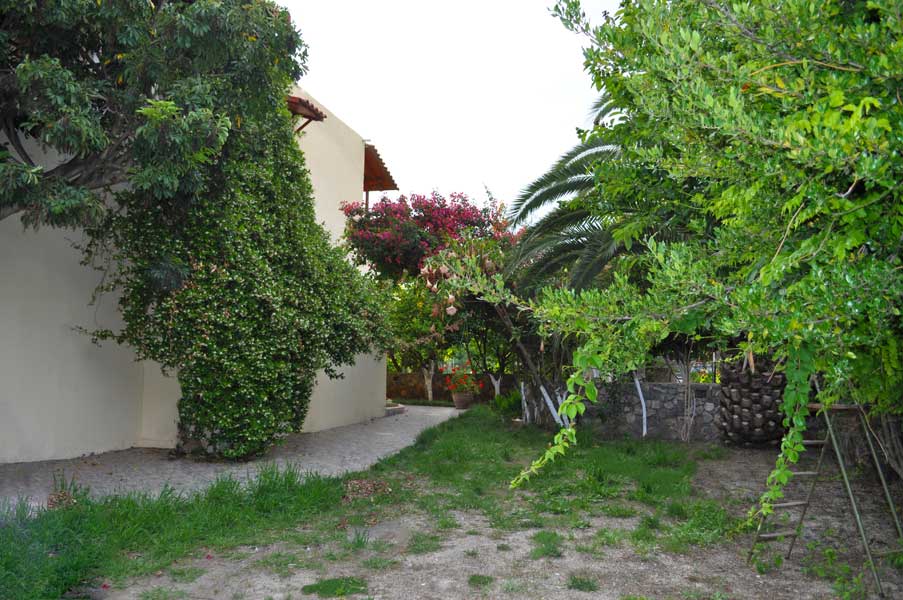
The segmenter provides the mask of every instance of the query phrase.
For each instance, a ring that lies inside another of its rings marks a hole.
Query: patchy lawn
[[[656,442],[594,442],[587,433],[571,457],[561,460],[521,490],[509,491],[507,483],[548,441],[547,433],[511,427],[482,406],[422,434],[413,446],[365,471],[341,478],[305,477],[293,470],[268,469],[247,487],[225,478],[198,494],[112,497],[94,501],[79,493],[75,505],[27,518],[23,507],[0,518],[0,597],[13,599],[69,597],[158,599],[175,598],[292,598],[341,597],[400,599],[411,598],[645,598],[649,599],[804,598],[856,597],[868,582],[836,552],[825,554],[825,547],[802,548],[778,569],[744,564],[750,537],[741,532],[740,520],[767,472],[770,454]],[[900,573],[889,569],[889,584],[900,585]],[[707,493],[692,484],[704,481]]]

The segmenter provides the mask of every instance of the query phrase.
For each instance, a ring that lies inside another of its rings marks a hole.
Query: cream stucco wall
[[[64,458],[137,446],[169,448],[176,444],[179,388],[176,379],[163,376],[157,364],[136,362],[132,350],[109,342],[99,347],[73,328],[117,327],[121,324],[114,297],[105,296],[95,305],[88,305],[100,273],[79,265],[80,254],[69,241],[82,239],[79,232],[58,229],[24,230],[18,217],[0,220],[0,382],[0,463]],[[310,123],[298,140],[305,153],[315,193],[317,214],[337,242],[345,226],[339,203],[362,198],[364,139],[328,111],[325,122]],[[318,377],[304,431],[314,431],[357,422],[384,415],[386,370],[384,360],[362,355],[353,366],[344,368],[344,379],[331,380],[323,374]]]
[[[323,110],[327,117],[324,121],[310,123],[299,135],[299,145],[304,152],[315,195],[317,216],[332,236],[334,242],[338,242],[344,232],[345,218],[340,209],[341,202],[361,201],[362,196],[364,160],[364,141],[362,137],[301,88],[295,88],[291,94],[306,98]],[[311,400],[311,405],[304,426],[304,431],[315,431],[358,422],[385,414],[386,368],[384,357],[358,356],[355,365],[343,369],[344,379],[332,380],[320,373]]]
[[[45,228],[25,231],[17,217],[0,220],[0,382],[0,462],[71,457],[87,453],[126,448],[134,445],[139,419],[139,404],[143,383],[143,366],[135,362],[131,350],[109,343],[99,346],[92,344],[89,337],[76,331],[74,327],[117,327],[120,323],[114,297],[104,297],[94,306],[88,306],[92,293],[99,280],[98,272],[79,265],[80,254],[71,247],[70,239],[81,237],[76,231]]]

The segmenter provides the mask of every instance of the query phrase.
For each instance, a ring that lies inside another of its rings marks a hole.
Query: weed
[[[505,543],[499,543],[501,544],[497,544],[496,548],[498,551],[505,552],[510,551],[513,549],[512,548],[509,544]]]
[[[188,598],[188,596],[186,592],[179,590],[158,587],[152,589],[143,591],[139,596],[139,600],[182,600]]]
[[[568,578],[567,588],[573,590],[587,592],[593,592],[598,591],[599,587],[597,582],[594,579],[573,574]]]
[[[407,548],[407,552],[411,554],[424,554],[438,550],[441,546],[441,544],[439,536],[419,532],[415,532],[412,536]]]
[[[529,556],[533,559],[537,559],[545,557],[557,558],[562,556],[561,546],[563,539],[561,535],[556,532],[550,531],[539,531],[532,536],[534,547]]]
[[[688,507],[685,503],[677,501],[672,501],[666,505],[665,512],[667,516],[676,519],[683,520],[689,518],[689,511]]]
[[[486,575],[474,574],[469,576],[468,580],[468,584],[471,588],[480,589],[484,589],[490,585],[494,581],[494,577]]]
[[[178,583],[191,583],[200,577],[205,571],[204,569],[196,567],[170,567],[167,572],[171,579]]]
[[[375,556],[365,559],[361,564],[366,568],[374,570],[384,570],[392,567],[399,563],[398,561],[382,557]]]
[[[350,596],[350,595],[366,593],[368,587],[366,581],[360,578],[354,577],[342,577],[322,580],[313,584],[307,585],[302,588],[302,592],[306,594],[315,594],[320,597],[329,598]]]
[[[702,500],[691,503],[686,506],[687,517],[685,521],[673,526],[668,533],[664,544],[666,549],[672,552],[684,552],[691,546],[696,547],[709,545],[721,540],[737,526],[737,520],[729,515],[720,503],[710,500]]]
[[[624,531],[620,530],[605,528],[600,528],[596,533],[594,537],[595,541],[600,545],[605,546],[614,546],[620,543],[624,536]]]
[[[526,593],[528,588],[525,582],[513,579],[507,579],[502,582],[501,587],[503,592],[509,594],[516,594],[521,595]]]
[[[366,549],[369,543],[369,531],[362,529],[355,529],[351,538],[345,541],[345,548],[352,552],[357,552]]]
[[[464,550],[464,555],[470,558],[476,558],[479,554],[477,550],[474,549]]]
[[[446,515],[442,515],[444,516],[439,517],[436,524],[437,528],[441,530],[455,529],[460,527],[460,525],[454,517]]]
[[[751,556],[751,561],[755,569],[760,575],[764,575],[781,567],[784,560],[782,553],[775,552],[765,543],[758,543],[753,546]]]
[[[628,518],[635,517],[637,513],[636,509],[626,505],[618,504],[605,504],[598,508],[598,512],[605,516],[616,518]]]
[[[839,561],[836,548],[830,547],[825,547],[811,541],[807,546],[808,553],[804,558],[804,571],[820,578],[832,581],[834,591],[841,600],[857,600],[866,598],[867,594],[863,581],[863,576],[861,572],[855,575],[849,564]]]
[[[297,568],[300,563],[298,557],[294,554],[283,552],[274,552],[260,559],[256,562],[257,565],[283,578],[291,576],[293,569]]]

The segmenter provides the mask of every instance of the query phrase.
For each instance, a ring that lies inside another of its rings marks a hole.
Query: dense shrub
[[[228,457],[240,457],[263,451],[281,434],[301,428],[317,370],[335,364],[349,364],[357,353],[370,349],[372,319],[380,313],[366,279],[329,244],[328,235],[315,221],[311,187],[302,155],[293,142],[288,113],[274,109],[272,116],[246,128],[227,143],[221,165],[222,179],[212,182],[205,195],[192,198],[176,223],[141,191],[121,195],[125,211],[108,222],[119,266],[112,285],[122,290],[120,304],[127,326],[120,332],[99,333],[131,344],[142,358],[150,358],[177,372],[182,391],[179,412],[183,438],[201,438],[212,452]]]

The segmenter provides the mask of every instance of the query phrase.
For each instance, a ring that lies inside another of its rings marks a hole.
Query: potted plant
[[[455,366],[445,375],[445,383],[452,396],[452,399],[456,409],[462,410],[467,408],[473,403],[475,394],[483,387],[483,383],[477,381],[473,373]],[[464,367],[469,367],[469,360]],[[444,373],[444,368],[439,370]]]

